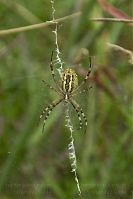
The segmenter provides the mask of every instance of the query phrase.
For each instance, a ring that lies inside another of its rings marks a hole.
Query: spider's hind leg
[[[53,67],[53,57],[54,51],[52,51],[51,58],[50,67],[52,76],[55,83],[56,83],[55,75]]]
[[[75,93],[75,91],[79,91],[80,88],[85,84],[89,77],[92,69],[91,56],[90,58],[90,62],[89,69],[85,77],[81,83],[77,88],[78,89],[76,89],[72,92]]]
[[[53,80],[55,84],[55,86],[56,84],[58,88],[61,92],[61,90],[60,86],[57,80],[56,79],[56,78],[53,65],[53,57],[54,51],[52,51],[51,58],[50,66],[51,72],[53,79]]]

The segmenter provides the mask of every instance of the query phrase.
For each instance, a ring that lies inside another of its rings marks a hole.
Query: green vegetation
[[[89,18],[96,17],[114,17],[109,14],[108,10],[102,9],[102,5],[97,1],[89,0],[79,1],[75,0],[59,1],[55,0],[56,18],[61,18],[80,11],[83,13],[67,20],[62,21],[58,31],[58,41],[62,58],[65,63],[74,67],[79,77],[79,82],[83,79],[87,72],[89,64],[89,58],[81,59],[79,64],[76,59],[83,48],[87,49],[92,59],[92,72],[87,86],[93,86],[87,93],[79,94],[76,98],[86,113],[88,121],[88,127],[86,133],[82,130],[74,132],[75,143],[75,147],[77,158],[77,171],[82,193],[82,198],[89,199],[125,198],[129,199],[133,197],[133,85],[133,24],[122,23],[118,22],[105,22],[90,21]],[[44,123],[39,121],[39,116],[43,109],[53,100],[59,97],[42,83],[42,79],[52,85],[54,85],[49,68],[51,53],[55,46],[55,35],[53,34],[54,26],[48,26],[43,28],[31,30],[24,32],[0,36],[0,199],[7,199],[28,198],[40,199],[47,198],[58,199],[79,198],[74,175],[71,171],[71,167],[69,159],[68,146],[70,134],[69,130],[65,125],[64,104],[57,106],[48,119],[45,128],[43,135],[42,132],[42,124]],[[51,2],[47,0],[31,1],[21,0],[9,1],[0,0],[0,30],[20,27],[52,20]],[[118,14],[120,10],[132,17],[132,9],[133,4],[131,0],[122,0],[118,1],[109,1],[115,7],[120,9],[115,11]],[[78,126],[78,117],[71,106],[71,112],[73,124]],[[123,47],[123,51],[118,48]]]

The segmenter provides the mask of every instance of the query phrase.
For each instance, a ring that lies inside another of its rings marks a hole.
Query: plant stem
[[[56,22],[58,23],[64,21],[68,19],[72,19],[73,18],[81,15],[83,13],[80,11],[78,12],[77,12],[73,14],[60,18],[56,19],[53,21],[48,21],[44,22],[31,25],[15,28],[13,28],[5,30],[1,30],[0,32],[0,36],[4,36],[10,34],[18,33],[23,32],[30,30],[38,29],[49,26],[50,25],[56,24],[54,23]],[[109,18],[89,18],[90,21],[103,22],[116,22],[129,23],[133,23],[133,20],[125,19]]]

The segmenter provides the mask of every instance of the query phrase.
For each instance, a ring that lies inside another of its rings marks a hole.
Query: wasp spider
[[[77,93],[75,92],[79,92],[79,90],[89,77],[91,70],[91,60],[90,58],[90,63],[89,70],[86,76],[79,86],[78,83],[78,78],[76,73],[73,69],[69,68],[65,69],[62,74],[61,79],[61,84],[57,81],[55,75],[53,67],[53,51],[52,51],[50,67],[52,76],[56,86],[56,88],[53,87],[47,83],[43,80],[42,80],[48,87],[56,92],[60,95],[60,97],[59,99],[54,101],[50,104],[44,109],[40,116],[40,119],[44,117],[42,132],[44,131],[44,127],[47,119],[54,108],[63,101],[65,103],[69,103],[72,105],[76,112],[79,120],[79,128],[81,129],[83,125],[82,118],[87,128],[87,119],[82,109],[73,98],[73,96]]]

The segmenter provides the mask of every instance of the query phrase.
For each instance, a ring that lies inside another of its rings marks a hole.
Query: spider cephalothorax
[[[54,71],[53,66],[52,57],[53,59],[53,53],[52,51],[50,67],[51,69],[51,73],[56,86],[56,88],[53,87],[48,84],[43,80],[43,81],[48,87],[56,92],[60,95],[60,98],[57,100],[52,102],[50,105],[46,107],[40,116],[41,119],[44,115],[44,120],[42,132],[43,132],[46,121],[51,112],[57,105],[63,101],[66,103],[70,103],[73,107],[77,113],[79,119],[80,127],[78,128],[82,128],[83,124],[82,122],[82,118],[83,118],[86,126],[87,126],[87,119],[82,109],[73,98],[74,95],[75,97],[76,91],[80,91],[79,90],[86,81],[88,78],[91,71],[91,59],[90,61],[90,65],[89,70],[86,76],[80,85],[78,85],[78,78],[76,73],[73,69],[69,68],[65,69],[62,74],[61,77],[61,84],[56,80]]]

